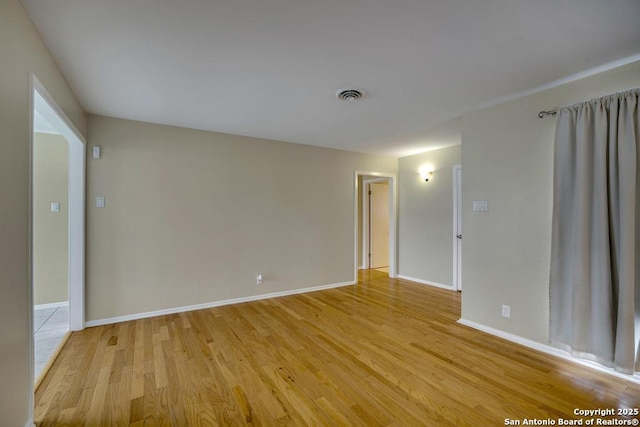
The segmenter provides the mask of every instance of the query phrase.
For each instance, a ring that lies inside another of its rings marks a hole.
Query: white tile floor
[[[34,326],[35,348],[35,378],[38,378],[40,373],[55,351],[64,336],[68,330],[69,320],[69,314],[68,305],[58,307],[42,308],[36,306],[34,309]]]

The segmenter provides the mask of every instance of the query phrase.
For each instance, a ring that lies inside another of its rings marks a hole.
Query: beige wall
[[[0,285],[0,324],[11,326],[3,328],[0,350],[1,357],[0,372],[3,393],[0,402],[0,415],[3,427],[24,426],[28,420],[30,396],[29,351],[32,334],[28,315],[30,303],[29,244],[29,233],[30,211],[29,207],[30,153],[30,74],[34,72],[81,132],[85,132],[85,117],[77,101],[18,0],[2,0],[0,4],[0,130],[0,197],[3,207],[0,217],[0,270],[2,274]]]
[[[34,304],[45,304],[68,301],[68,141],[60,135],[34,133],[33,145],[33,270]],[[60,202],[60,211],[56,213],[51,212],[51,202]]]
[[[399,274],[433,283],[451,286],[453,279],[453,243],[452,239],[453,227],[453,166],[461,163],[461,146],[455,146],[398,159],[399,185]],[[431,165],[434,169],[433,178],[426,182],[420,177],[418,170],[425,165]]]
[[[463,195],[463,225],[464,229],[462,314],[463,318],[543,343],[548,341],[548,287],[550,254],[553,144],[555,119],[537,119],[538,111],[551,109],[630,88],[640,86],[640,62],[628,65],[494,107],[468,114],[462,117]],[[471,212],[472,200],[489,200],[489,212]],[[511,319],[502,318],[500,312],[502,304],[511,305]]]
[[[89,116],[89,141],[102,147],[102,159],[88,159],[87,264],[87,320],[94,320],[261,294],[352,281],[354,268],[354,170],[396,173],[397,160],[342,151],[94,116]],[[106,208],[95,208],[95,197],[100,195],[106,198]],[[265,283],[257,287],[255,275],[261,272]]]

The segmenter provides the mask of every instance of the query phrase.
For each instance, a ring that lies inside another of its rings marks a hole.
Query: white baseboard
[[[50,303],[44,304],[34,305],[34,309],[47,309],[51,308],[68,307],[69,304],[67,300],[63,302]]]
[[[636,374],[632,376],[623,374],[594,362],[589,361],[577,358],[567,352],[546,344],[524,338],[520,336],[496,329],[476,322],[461,318],[458,323],[487,333],[504,339],[542,352],[554,356],[558,357],[589,368],[638,384],[640,384],[640,375]]]
[[[231,299],[193,305],[177,307],[141,313],[88,321],[85,322],[85,327],[91,327],[104,325],[159,316],[197,310],[222,306],[273,298],[330,289],[345,286],[354,285],[358,282],[351,281],[292,290]]]
[[[451,285],[447,285],[435,282],[428,281],[421,279],[408,276],[400,274],[396,276],[397,278],[406,280],[414,282],[439,288],[449,290],[453,290],[453,287]]]

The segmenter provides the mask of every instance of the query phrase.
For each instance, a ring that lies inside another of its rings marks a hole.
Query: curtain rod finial
[[[541,118],[545,118],[549,116],[555,116],[557,112],[556,110],[551,110],[547,111],[541,111],[538,113],[538,117]]]

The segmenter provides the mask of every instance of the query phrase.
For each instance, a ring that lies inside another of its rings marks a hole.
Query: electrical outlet
[[[506,318],[510,318],[510,306],[506,305],[502,305],[502,316]]]
[[[263,284],[263,276],[260,272],[258,275],[257,273],[256,279],[257,285],[259,285]]]

